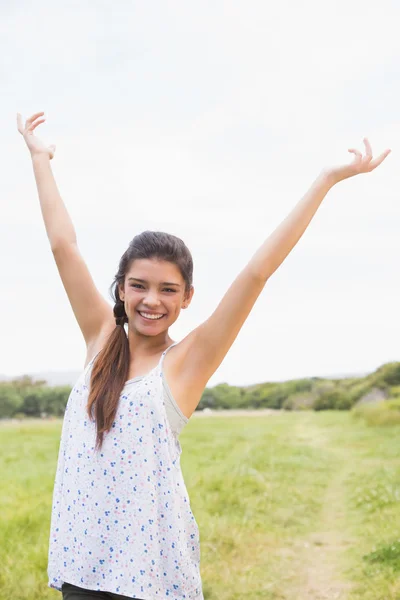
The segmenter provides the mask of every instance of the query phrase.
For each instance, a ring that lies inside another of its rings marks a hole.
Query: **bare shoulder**
[[[108,338],[116,326],[114,318],[113,318],[106,321],[103,326],[98,336],[87,344],[87,350],[84,368],[88,365],[91,360],[96,356],[105,345]]]
[[[164,374],[169,387],[176,402],[184,415],[189,419],[192,415],[199,403],[207,382],[200,364],[196,368],[195,357],[190,351],[194,340],[187,337],[175,345],[166,355],[164,361]]]

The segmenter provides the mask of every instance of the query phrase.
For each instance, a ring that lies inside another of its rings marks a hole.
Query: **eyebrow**
[[[147,283],[147,281],[142,279],[131,277],[130,278],[129,276],[128,281],[136,281],[142,283]],[[166,285],[180,287],[180,284],[179,284],[172,282],[162,282],[161,286],[162,285]]]

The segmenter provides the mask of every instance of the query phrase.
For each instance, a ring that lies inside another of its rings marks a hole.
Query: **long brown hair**
[[[134,237],[129,246],[120,259],[118,271],[110,288],[110,294],[115,303],[113,311],[116,322],[116,326],[110,335],[105,346],[99,353],[94,362],[91,374],[89,395],[87,409],[90,419],[96,422],[96,451],[102,448],[104,432],[108,432],[112,427],[117,410],[120,395],[128,377],[130,362],[130,355],[128,338],[124,327],[128,320],[123,301],[119,298],[119,286],[123,287],[126,274],[135,259],[149,259],[154,258],[174,263],[179,269],[185,282],[186,292],[191,290],[193,275],[193,260],[190,252],[181,239],[168,233],[160,232],[146,231]]]

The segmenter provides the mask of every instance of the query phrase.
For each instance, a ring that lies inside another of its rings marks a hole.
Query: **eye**
[[[164,291],[171,292],[176,292],[176,290],[171,288],[164,288],[163,292]]]
[[[138,288],[138,289],[142,288],[143,290],[143,286],[140,284],[131,284],[131,287]]]

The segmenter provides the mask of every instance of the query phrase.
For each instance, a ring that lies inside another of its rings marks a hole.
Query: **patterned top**
[[[177,435],[170,429],[163,393],[163,359],[169,348],[162,355],[158,365],[145,376],[129,380],[122,390],[114,422],[111,429],[104,437],[102,449],[95,453],[95,423],[89,420],[86,409],[89,394],[90,374],[94,359],[87,366],[70,393],[64,417],[54,489],[49,546],[48,586],[59,590],[67,582],[82,588],[149,600],[164,598],[171,600],[203,600],[200,566],[200,543],[198,526],[192,511],[180,464],[181,447]]]

